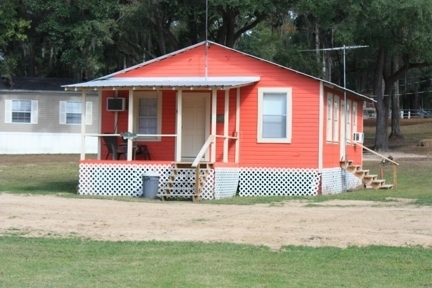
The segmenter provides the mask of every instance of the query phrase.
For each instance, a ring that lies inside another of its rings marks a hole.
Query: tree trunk
[[[375,96],[376,103],[375,103],[377,115],[376,118],[375,146],[374,149],[376,151],[388,151],[388,138],[387,134],[388,118],[388,102],[389,97],[383,97],[383,75],[385,59],[384,54],[384,48],[379,48],[377,60],[374,71],[374,75],[373,92]],[[387,102],[385,99],[383,98],[387,98]]]
[[[36,62],[35,57],[36,57],[33,45],[31,43],[29,46],[29,60],[28,73],[28,77],[36,77],[36,70],[35,65],[36,67]]]
[[[392,92],[391,97],[392,95],[392,101],[391,105],[392,109],[391,108],[392,113],[391,118],[391,129],[390,138],[403,138],[403,135],[400,129],[400,97],[399,80],[397,80],[393,86]],[[393,64],[394,64],[393,68],[393,72],[395,72],[399,70],[399,63],[398,59],[395,58]]]

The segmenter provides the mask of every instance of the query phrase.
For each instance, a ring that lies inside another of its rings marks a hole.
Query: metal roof
[[[198,43],[151,60],[144,62],[99,78],[88,82],[61,86],[67,88],[74,88],[78,89],[93,88],[118,87],[197,87],[229,87],[231,88],[244,86],[260,80],[260,76],[254,77],[247,76],[245,77],[207,77],[207,81],[210,79],[225,79],[227,84],[230,81],[236,81],[236,79],[257,78],[257,80],[238,85],[231,85],[218,83],[214,82],[210,85],[206,84],[199,84],[194,86],[186,83],[185,81],[193,82],[193,79],[202,79],[206,77],[157,77],[135,78],[123,78],[124,80],[129,79],[146,79],[149,81],[160,79],[162,83],[163,81],[172,79],[171,83],[178,82],[178,84],[166,85],[161,86],[148,83],[143,85],[124,85],[114,86],[107,82],[104,86],[101,81],[122,80],[117,76],[129,71],[134,70],[165,59],[190,50],[203,45],[213,45],[222,47],[225,49],[233,51],[258,60],[264,62],[268,63],[304,76],[321,82],[327,86],[350,93],[359,98],[366,101],[376,102],[376,100],[354,91],[343,87],[336,84],[290,68],[252,55],[211,41],[204,41],[199,43]]]
[[[67,89],[101,88],[124,87],[139,88],[143,87],[156,89],[161,88],[191,87],[208,88],[216,88],[218,89],[239,87],[249,85],[260,80],[259,76],[246,76],[242,77],[132,77],[122,77],[100,78],[92,81],[81,83],[61,86]]]

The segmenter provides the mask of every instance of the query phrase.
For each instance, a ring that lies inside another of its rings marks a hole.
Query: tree
[[[13,0],[2,0],[0,7],[0,73],[2,77],[11,81],[12,76],[15,74],[16,64],[17,66],[16,60],[12,57],[8,57],[14,44],[25,40],[27,36],[24,31],[29,27],[30,21],[23,19],[19,13],[19,3]]]
[[[414,1],[408,0],[395,1],[391,0],[367,0],[353,3],[352,15],[356,19],[354,28],[355,39],[368,44],[375,60],[373,87],[373,93],[376,101],[377,119],[375,139],[375,151],[388,151],[388,135],[387,131],[390,106],[390,96],[397,80],[404,76],[405,72],[410,69],[422,67],[430,65],[432,58],[432,53],[429,48],[432,44],[432,32],[429,24],[432,20],[432,3],[427,0],[418,0]],[[394,59],[398,59],[398,69],[392,69],[395,65]],[[398,110],[394,117],[398,117]]]

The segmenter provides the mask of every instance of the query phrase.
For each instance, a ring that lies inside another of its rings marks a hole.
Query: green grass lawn
[[[401,248],[375,246],[369,247],[350,247],[346,249],[328,247],[318,248],[288,246],[276,252],[264,247],[216,243],[170,242],[111,242],[76,239],[52,239],[11,237],[5,236],[0,238],[0,287],[7,287],[428,287],[432,286],[432,250],[417,247]]]
[[[0,287],[432,287],[432,249],[416,247],[385,247],[379,246],[339,248],[327,247],[314,248],[289,246],[277,251],[272,251],[265,247],[219,243],[163,242],[111,242],[72,238],[60,239],[32,238],[3,235],[0,239]],[[71,197],[83,197],[75,194],[78,182],[78,155],[48,156],[29,155],[17,156],[0,156],[0,193],[53,194]],[[398,189],[384,190],[364,190],[328,196],[310,197],[238,197],[217,201],[201,201],[206,204],[234,204],[277,203],[294,199],[313,202],[335,199],[389,201],[389,197],[414,199],[418,205],[432,205],[432,161],[415,159],[397,160],[400,164],[398,171]],[[387,180],[392,178],[391,166],[381,166],[378,161],[364,162],[364,168],[375,174],[383,167]],[[149,201],[142,199],[132,199],[127,201]]]
[[[10,157],[0,156],[0,188],[0,192],[36,194],[60,194],[70,197],[83,197],[76,194],[78,181],[78,156],[74,155],[52,156],[28,156],[23,155]],[[224,204],[247,205],[262,203],[276,203],[285,201],[302,199],[306,201],[318,202],[336,199],[357,200],[388,201],[388,198],[405,198],[414,199],[416,204],[432,205],[432,177],[430,177],[432,169],[432,160],[419,160],[414,159],[396,160],[400,163],[397,176],[397,189],[383,190],[369,189],[335,195],[312,197],[236,197],[229,199],[206,201],[200,202],[208,204]],[[371,174],[378,174],[380,168],[384,168],[384,176],[388,183],[392,183],[392,165],[381,165],[379,161],[364,161],[364,169],[369,169]],[[114,199],[130,201],[147,201],[142,199],[127,199],[114,197]],[[1,161],[3,157],[9,161]]]

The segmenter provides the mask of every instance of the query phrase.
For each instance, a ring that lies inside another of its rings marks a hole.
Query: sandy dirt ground
[[[53,196],[30,196],[1,193],[0,198],[0,235],[18,234],[27,236],[70,237],[83,237],[97,240],[122,241],[144,241],[148,240],[222,242],[240,243],[267,246],[276,250],[285,245],[329,246],[344,247],[355,245],[423,246],[432,248],[432,207],[428,206],[417,207],[404,200],[397,200],[384,203],[360,201],[331,201],[310,205],[306,202],[291,201],[274,205],[256,205],[248,206],[196,204],[189,202],[177,202],[143,201],[133,202],[99,199],[75,199]]]

